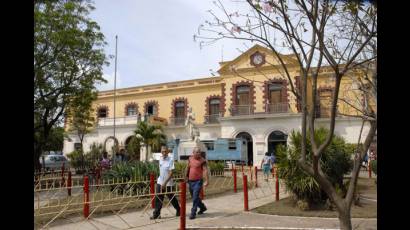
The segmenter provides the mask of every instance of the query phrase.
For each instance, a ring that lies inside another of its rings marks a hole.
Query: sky
[[[219,68],[219,62],[231,60],[242,54],[238,49],[244,51],[253,44],[244,45],[242,41],[224,40],[200,49],[199,42],[194,42],[193,36],[197,31],[200,24],[212,19],[207,10],[216,9],[213,0],[168,0],[154,1],[132,0],[94,0],[95,10],[90,13],[90,17],[99,24],[108,44],[105,48],[107,55],[115,55],[115,36],[118,35],[117,88],[122,88],[197,78],[212,77],[211,70],[215,73]],[[109,83],[96,86],[99,91],[114,89],[114,76],[115,58],[109,60],[111,64],[103,69],[104,77]],[[243,6],[234,1],[222,0],[227,7],[232,9]]]

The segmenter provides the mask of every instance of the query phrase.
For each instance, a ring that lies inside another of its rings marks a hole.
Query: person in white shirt
[[[160,218],[160,214],[162,206],[164,199],[164,194],[160,193],[165,193],[173,206],[176,210],[176,216],[180,216],[180,208],[176,195],[171,191],[175,191],[174,184],[172,179],[172,175],[174,167],[174,163],[172,157],[168,156],[169,152],[167,146],[162,146],[161,149],[162,156],[159,161],[160,174],[157,180],[156,189],[157,194],[155,198],[155,209],[150,219],[156,219]]]

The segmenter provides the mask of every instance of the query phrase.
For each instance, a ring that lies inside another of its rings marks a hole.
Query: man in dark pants
[[[160,174],[157,180],[156,189],[155,208],[153,215],[150,219],[156,219],[160,218],[160,213],[164,199],[164,194],[160,193],[165,193],[173,206],[176,210],[176,216],[180,216],[180,207],[178,203],[177,197],[173,191],[175,191],[174,184],[172,177],[172,171],[174,167],[173,159],[168,156],[168,149],[166,146],[162,146],[161,149],[162,156],[160,160],[159,159]]]
[[[208,186],[208,168],[205,159],[201,155],[200,148],[196,147],[193,150],[193,155],[189,157],[187,170],[185,174],[187,178],[186,179],[189,184],[189,190],[193,200],[193,206],[191,210],[190,219],[196,219],[196,213],[198,206],[200,209],[198,214],[203,214],[207,209],[201,200],[199,196],[200,191],[202,186]],[[205,180],[203,183],[203,175],[205,175]]]

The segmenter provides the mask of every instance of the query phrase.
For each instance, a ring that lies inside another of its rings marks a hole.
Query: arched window
[[[275,83],[271,83],[270,85],[269,83],[269,104],[274,104],[281,103],[282,101],[282,84]]]
[[[326,118],[330,117],[331,107],[332,98],[333,90],[330,88],[326,88],[322,89],[319,89],[318,92],[318,108],[316,109],[317,117]]]
[[[268,84],[267,89],[267,105],[266,111],[272,113],[287,112],[288,106],[286,102],[287,95],[286,88],[286,87],[283,82],[273,82]]]
[[[250,103],[250,87],[248,86],[238,86],[236,89],[236,93],[237,97],[236,99],[237,105],[249,105]]]
[[[150,103],[146,105],[146,113],[149,115],[156,115],[157,113],[157,108],[155,103]]]
[[[137,114],[137,109],[135,104],[131,104],[127,106],[126,111],[126,116],[133,116]]]
[[[179,101],[175,102],[175,116],[176,118],[180,118],[185,117],[185,102],[183,101]]]
[[[215,98],[210,100],[209,101],[209,115],[219,115],[220,111],[220,100],[219,98]]]
[[[98,118],[106,118],[107,116],[107,108],[105,107],[101,107],[103,108],[99,108],[97,114]]]

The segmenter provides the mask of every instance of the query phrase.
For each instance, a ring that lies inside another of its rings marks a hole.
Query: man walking
[[[161,150],[162,156],[159,161],[160,174],[157,180],[156,189],[157,194],[155,198],[155,209],[153,215],[150,219],[156,219],[160,218],[160,214],[164,198],[164,193],[165,193],[173,206],[176,210],[176,216],[180,216],[180,207],[177,198],[173,192],[174,183],[172,179],[172,171],[174,168],[174,163],[172,158],[168,156],[169,152],[167,146],[161,146]]]
[[[199,147],[195,147],[193,150],[193,154],[189,157],[187,169],[185,174],[187,178],[186,179],[189,184],[189,190],[193,200],[193,206],[191,210],[190,219],[196,219],[197,210],[198,206],[200,209],[198,213],[199,215],[204,213],[207,209],[203,202],[201,200],[199,196],[200,191],[202,186],[208,186],[208,168],[205,159],[201,156],[201,152]],[[205,175],[205,181],[203,181],[203,175]]]

